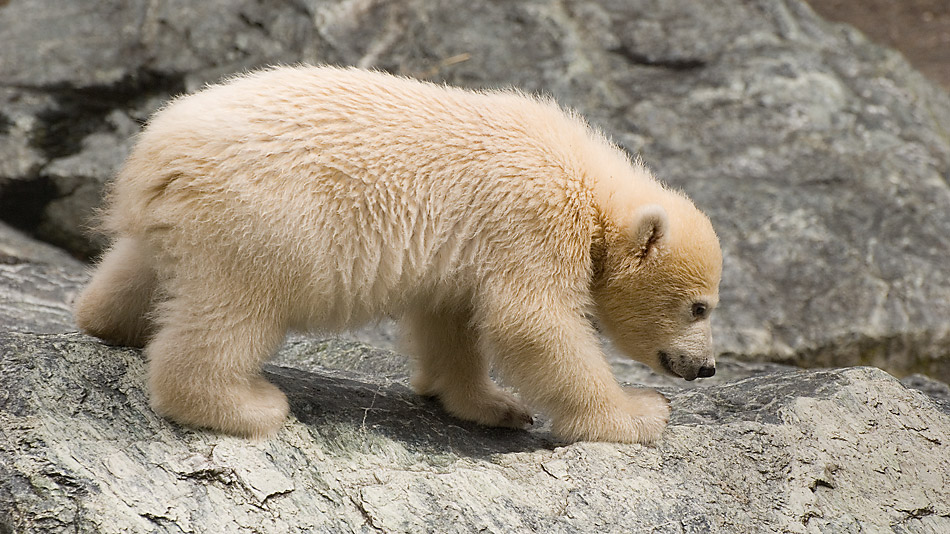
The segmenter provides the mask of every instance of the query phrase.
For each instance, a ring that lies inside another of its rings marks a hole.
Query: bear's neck
[[[601,236],[611,228],[621,228],[626,226],[638,208],[648,204],[666,205],[670,194],[663,185],[655,179],[639,158],[632,160],[620,149],[605,139],[595,139],[583,168],[587,169],[587,180],[598,215]]]
[[[608,252],[608,242],[630,223],[630,219],[639,207],[648,204],[667,205],[671,193],[655,179],[639,158],[632,160],[620,149],[601,136],[595,136],[585,152],[588,160],[581,163],[582,168],[587,169],[586,181],[592,193],[594,216],[590,247],[592,288],[602,281]]]
[[[590,283],[592,288],[599,283],[604,273],[607,254],[606,223],[603,213],[600,209],[596,209],[591,236],[590,254],[591,260],[591,278]]]

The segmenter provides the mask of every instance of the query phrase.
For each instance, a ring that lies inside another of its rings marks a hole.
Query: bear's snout
[[[703,365],[698,368],[690,365],[688,361],[690,359],[685,355],[681,354],[676,357],[671,356],[668,352],[660,351],[658,354],[658,358],[663,369],[672,375],[682,378],[687,381],[692,381],[698,378],[708,378],[714,376],[716,371],[715,365]]]

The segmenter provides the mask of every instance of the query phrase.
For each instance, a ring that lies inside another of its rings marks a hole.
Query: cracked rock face
[[[38,333],[63,333],[76,331],[69,305],[88,278],[84,265],[57,248],[33,240],[0,222],[0,331],[8,331]]]
[[[690,194],[711,217],[721,237],[725,258],[721,308],[715,319],[719,353],[808,365],[873,364],[900,375],[915,373],[950,379],[950,184],[950,98],[911,69],[898,54],[870,44],[853,30],[827,25],[798,0],[724,1],[712,5],[690,1],[438,2],[256,2],[251,0],[191,2],[93,0],[69,6],[49,0],[8,0],[0,5],[0,67],[0,218],[84,257],[94,256],[104,243],[87,231],[102,188],[128,152],[132,136],[149,115],[171,96],[246,69],[279,62],[339,63],[371,67],[468,87],[512,86],[548,93],[586,116],[632,152],[639,152],[660,177]]]
[[[310,343],[293,347],[296,368],[268,365],[265,374],[288,394],[294,416],[273,440],[254,442],[180,428],[153,415],[142,390],[144,367],[140,351],[108,347],[78,334],[0,333],[0,500],[0,529],[6,532],[474,532],[593,532],[616,531],[703,532],[847,532],[888,530],[937,534],[950,528],[950,411],[925,394],[907,388],[884,372],[872,368],[814,371],[788,369],[693,389],[664,388],[674,408],[672,423],[658,447],[596,443],[563,444],[551,437],[543,421],[530,431],[486,429],[451,419],[433,401],[413,396],[399,373],[385,372],[395,355],[354,343],[326,346]],[[332,362],[348,352],[382,362],[381,374],[319,366],[325,355]]]

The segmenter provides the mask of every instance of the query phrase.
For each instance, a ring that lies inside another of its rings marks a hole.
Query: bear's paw
[[[660,393],[652,389],[626,388],[622,397],[614,399],[613,403],[592,413],[579,413],[574,416],[556,418],[554,428],[556,434],[569,440],[653,444],[659,440],[670,419],[671,410],[669,400]]]

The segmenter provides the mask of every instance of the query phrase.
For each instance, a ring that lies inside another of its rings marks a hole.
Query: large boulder
[[[324,62],[372,67],[470,87],[513,86],[546,93],[579,110],[631,151],[638,152],[669,183],[688,192],[710,215],[721,236],[725,257],[721,310],[715,323],[720,352],[748,359],[768,359],[804,365],[874,364],[901,375],[914,372],[950,379],[950,271],[946,267],[950,245],[950,97],[911,69],[898,54],[871,44],[852,29],[823,22],[798,0],[738,1],[569,0],[562,2],[472,2],[467,0],[384,2],[308,2],[95,0],[65,4],[51,0],[0,1],[0,161],[0,217],[82,257],[92,257],[102,245],[102,238],[89,238],[92,210],[105,183],[128,152],[131,138],[149,114],[170,97],[232,73],[271,63]]]
[[[434,401],[412,396],[392,354],[353,343],[290,347],[294,367],[268,366],[265,373],[289,395],[294,416],[274,439],[256,442],[185,429],[161,420],[149,409],[143,389],[144,367],[140,351],[110,347],[76,334],[0,333],[0,532],[388,532],[830,532],[899,532],[934,533],[950,531],[950,405],[908,388],[878,369],[784,370],[692,389],[664,388],[673,405],[673,420],[659,446],[559,442],[548,433],[546,421],[529,431],[489,429],[453,420]],[[335,370],[332,363],[348,352],[364,370]],[[379,362],[383,372],[365,374],[366,362]],[[331,365],[317,365],[329,352]]]

